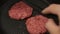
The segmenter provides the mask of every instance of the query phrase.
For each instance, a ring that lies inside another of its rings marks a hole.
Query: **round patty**
[[[26,18],[32,15],[32,12],[33,8],[29,6],[25,3],[21,1],[13,5],[9,11],[9,14],[10,18],[16,19],[17,20]]]
[[[38,15],[27,19],[26,24],[27,29],[30,34],[36,34],[45,33],[46,32],[45,23],[49,20],[47,18],[41,15]]]

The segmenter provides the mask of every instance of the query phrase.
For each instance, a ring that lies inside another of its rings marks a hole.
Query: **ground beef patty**
[[[27,29],[30,34],[36,34],[45,33],[46,32],[45,23],[46,23],[48,19],[45,17],[41,15],[38,15],[27,19],[26,24]]]
[[[33,8],[24,3],[24,2],[21,1],[13,5],[9,11],[9,15],[11,18],[19,20],[19,19],[23,19],[27,17],[31,16]]]

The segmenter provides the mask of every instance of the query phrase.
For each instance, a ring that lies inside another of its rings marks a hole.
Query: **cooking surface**
[[[1,14],[1,25],[2,27],[1,28],[3,33],[6,34],[29,34],[26,27],[25,23],[26,19],[17,21],[18,20],[15,20],[11,19],[8,15],[8,11],[14,3],[21,1],[19,0],[13,0],[15,1],[11,0],[7,2],[2,6],[1,11],[2,9]],[[33,12],[32,16],[36,16],[34,15],[39,14],[39,11],[38,11],[34,9]],[[58,22],[58,20],[56,16],[52,15],[56,21],[57,22]],[[48,32],[45,33],[48,34]],[[47,16],[50,17],[52,16]],[[37,7],[37,9],[38,9],[38,8]],[[40,10],[41,12],[41,9]],[[59,23],[57,23],[57,24],[58,24]]]
[[[13,2],[9,1],[3,6],[2,10],[3,8],[4,10],[2,12],[1,18],[2,16],[1,21],[2,21],[1,25],[2,23],[2,27],[5,33],[6,31],[6,34],[27,34],[27,31],[24,23],[26,22],[24,20],[18,21],[14,20],[9,18],[8,14],[8,10],[9,8],[12,4],[13,3],[17,2],[15,1],[16,2],[12,1]]]

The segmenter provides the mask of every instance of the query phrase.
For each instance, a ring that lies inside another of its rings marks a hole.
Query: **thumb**
[[[48,19],[48,23],[47,21],[46,26],[47,30],[51,33],[49,34],[59,34],[59,30],[58,26],[54,23],[53,19]]]

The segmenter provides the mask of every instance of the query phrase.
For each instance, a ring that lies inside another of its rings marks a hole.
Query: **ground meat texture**
[[[31,16],[33,8],[29,6],[25,3],[21,1],[13,5],[9,11],[9,16],[14,19],[18,19],[17,20],[26,18],[30,16]]]
[[[26,24],[27,29],[30,34],[40,34],[41,33],[42,34],[46,32],[45,24],[48,20],[49,19],[41,15],[38,15],[27,19]]]

